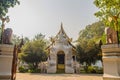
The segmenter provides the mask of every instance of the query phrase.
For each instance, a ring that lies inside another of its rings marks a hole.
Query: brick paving
[[[17,73],[17,75],[16,80],[103,80],[102,77],[102,75],[100,74],[46,74],[32,73]]]

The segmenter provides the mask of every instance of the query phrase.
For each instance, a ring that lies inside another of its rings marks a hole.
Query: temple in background
[[[76,48],[71,44],[72,40],[72,39],[68,37],[63,28],[62,22],[61,24],[61,28],[58,33],[55,37],[51,38],[51,43],[47,48],[47,49],[49,52],[48,62],[47,73],[57,73],[61,72],[66,73],[75,73],[76,53]]]

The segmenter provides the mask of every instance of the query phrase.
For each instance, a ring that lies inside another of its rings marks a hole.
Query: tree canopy
[[[98,22],[96,22],[90,25],[88,25],[84,28],[86,29],[84,29],[79,32],[79,36],[78,41],[85,40],[90,40],[91,39],[95,41],[100,39],[104,32],[105,27],[103,23],[100,21]]]
[[[33,69],[37,69],[38,68],[38,64],[42,61],[45,61],[47,59],[47,55],[45,51],[46,45],[45,38],[44,40],[44,35],[40,34],[37,34],[34,39],[30,41],[25,44],[24,45],[22,48],[22,54],[19,55],[21,55],[20,58],[22,60],[26,62],[27,63],[32,65]],[[38,35],[41,35],[42,36],[38,36]],[[36,36],[37,36],[37,40],[36,37]]]
[[[101,42],[99,45],[99,41],[101,41],[101,38],[104,33],[104,29],[105,27],[103,23],[101,22],[96,22],[90,25],[86,26],[86,28],[80,31],[78,40],[77,49],[77,59],[81,64],[85,64],[85,67],[84,68],[87,73],[88,66],[92,65],[90,64],[95,64],[97,60],[102,60],[101,51],[101,46],[100,48]]]
[[[95,13],[95,16],[99,18],[101,20],[108,26],[113,27],[115,30],[120,31],[120,0],[95,0],[94,3],[96,6],[97,7],[99,8],[99,11]]]
[[[8,8],[13,7],[17,4],[19,4],[21,3],[17,0],[0,0],[0,17],[6,16],[6,13],[8,13]]]
[[[1,39],[0,37],[0,43],[3,43],[3,35],[5,24],[5,22],[9,22],[9,16],[6,16],[7,12],[8,14],[8,9],[15,6],[16,4],[20,4],[21,3],[17,0],[0,0],[0,22],[1,20],[0,24],[1,28],[0,29],[0,35]]]
[[[23,38],[24,43],[26,43],[30,41],[28,37],[21,37],[15,34],[13,34],[12,39],[12,43],[15,45],[19,45],[21,42]]]

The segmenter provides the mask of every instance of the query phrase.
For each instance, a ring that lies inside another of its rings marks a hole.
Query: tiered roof
[[[69,44],[70,45],[74,48],[76,47],[71,44],[72,40],[72,38],[69,38],[65,32],[63,28],[63,24],[61,22],[61,27],[59,31],[55,37],[53,38],[51,38],[51,42],[52,42],[47,48],[47,49],[55,43],[55,41],[59,39],[62,33],[62,37],[63,35],[65,39]]]

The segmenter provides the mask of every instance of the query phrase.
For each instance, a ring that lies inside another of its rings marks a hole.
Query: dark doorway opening
[[[58,64],[64,64],[64,56],[66,55],[62,54],[59,54],[57,55],[58,59]]]
[[[59,51],[61,52],[58,52],[57,57],[57,73],[65,73],[65,55],[63,51]]]

